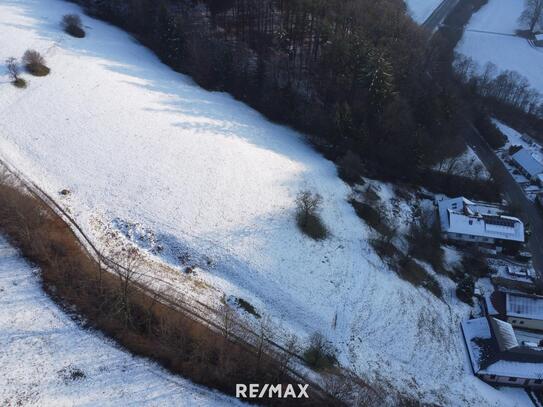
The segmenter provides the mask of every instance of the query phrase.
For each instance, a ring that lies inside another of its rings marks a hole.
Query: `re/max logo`
[[[236,384],[236,398],[250,398],[254,399],[259,398],[284,398],[282,399],[291,398],[295,399],[306,398],[310,398],[307,392],[309,385],[307,384],[297,384],[298,389],[295,389],[293,384],[284,385],[280,384],[276,385],[264,384],[263,385],[257,384]]]

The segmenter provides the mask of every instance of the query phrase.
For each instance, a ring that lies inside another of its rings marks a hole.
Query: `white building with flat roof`
[[[445,239],[490,244],[497,244],[504,241],[521,242],[525,241],[524,225],[522,221],[515,217],[506,216],[501,208],[497,206],[485,203],[473,202],[463,197],[442,200],[437,201],[441,230]]]

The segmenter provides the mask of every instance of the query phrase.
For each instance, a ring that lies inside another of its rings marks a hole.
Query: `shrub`
[[[236,298],[235,301],[238,306],[250,314],[251,314],[260,320],[261,316],[257,311],[256,308],[249,302],[246,300],[242,298]]]
[[[350,184],[360,183],[361,177],[364,172],[364,167],[361,158],[350,150],[338,161],[338,171],[339,175],[342,179]]]
[[[49,74],[50,70],[47,66],[44,58],[38,51],[32,50],[27,50],[23,56],[23,62],[28,72],[35,76],[45,76]]]
[[[6,71],[13,85],[19,88],[23,88],[26,87],[26,81],[19,77],[21,69],[15,57],[11,57],[6,60]]]
[[[462,265],[464,272],[472,276],[479,278],[487,276],[491,273],[491,270],[486,262],[485,257],[481,255],[481,253],[476,250],[464,256],[462,260]]]
[[[350,202],[358,216],[365,221],[367,225],[368,225],[384,236],[390,236],[393,231],[391,227],[388,224],[386,217],[382,215],[381,211],[375,209],[372,205],[354,200],[351,200]]]
[[[85,37],[85,32],[82,27],[82,22],[80,16],[76,14],[68,14],[63,16],[61,23],[63,30],[70,35],[77,38],[81,38]]]
[[[468,275],[461,280],[459,282],[456,289],[456,294],[459,299],[464,302],[470,305],[473,305],[474,285],[474,281],[472,277]]]
[[[296,202],[297,207],[296,216],[298,226],[303,233],[315,240],[324,240],[328,235],[328,230],[320,218],[318,213],[322,202],[322,198],[319,194],[315,194],[307,190],[299,193]]]
[[[331,344],[319,333],[314,333],[310,339],[310,344],[308,348],[304,353],[304,359],[310,366],[316,370],[323,370],[334,366],[337,362],[334,349],[333,349]]]
[[[415,286],[420,286],[425,288],[437,297],[442,299],[442,290],[440,285],[434,276],[430,274],[419,264],[412,258],[406,255],[400,262],[398,271],[401,277]]]
[[[497,149],[503,147],[507,140],[503,134],[490,119],[487,115],[483,114],[478,117],[474,122],[475,126],[482,136],[493,149]]]
[[[524,147],[517,145],[513,145],[509,147],[508,152],[511,157],[513,155],[522,149]]]
[[[435,277],[427,272],[424,268],[411,257],[404,254],[392,243],[383,239],[372,239],[370,242],[378,255],[399,277],[417,287],[424,287],[438,298],[442,298],[442,289],[439,283]]]
[[[18,88],[26,88],[27,84],[25,80],[22,78],[18,78],[13,82],[12,82],[14,86],[16,86]]]
[[[437,273],[445,273],[444,262],[444,252],[441,246],[441,237],[438,223],[433,219],[431,212],[423,212],[418,220],[411,224],[409,235],[409,253],[414,257],[430,264]]]

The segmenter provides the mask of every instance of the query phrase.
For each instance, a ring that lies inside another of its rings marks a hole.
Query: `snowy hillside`
[[[247,299],[262,314],[269,314],[274,321],[304,338],[319,330],[337,346],[341,363],[366,376],[383,378],[399,388],[430,401],[446,404],[495,405],[501,394],[471,376],[458,324],[470,311],[454,299],[452,283],[443,279],[446,303],[421,288],[417,288],[399,278],[385,266],[368,243],[368,229],[347,202],[350,190],[337,176],[335,167],[310,148],[299,134],[265,120],[260,114],[224,94],[204,91],[185,76],[173,72],[127,34],[104,23],[83,16],[88,36],[84,39],[71,38],[62,33],[58,24],[63,14],[80,11],[75,5],[57,0],[0,1],[0,60],[21,55],[29,47],[44,53],[52,74],[42,78],[25,76],[29,87],[23,91],[14,87],[3,77],[0,83],[0,155],[56,197],[98,243],[104,243],[104,230],[118,230],[145,248],[149,248],[149,239],[158,241],[155,254],[176,267],[188,258],[195,259],[197,272],[212,288]],[[332,236],[323,242],[314,242],[298,232],[294,219],[295,198],[301,189],[311,189],[323,195],[322,217]],[[70,190],[66,197],[57,194],[62,189]]]
[[[442,2],[442,0],[406,0],[406,5],[407,3],[409,13],[416,22],[420,24],[424,22]]]
[[[94,405],[107,406],[134,404],[149,406],[197,406],[242,405],[235,400],[219,395],[166,372],[157,365],[123,352],[108,340],[94,333],[83,330],[60,310],[43,292],[35,272],[1,236],[0,238],[0,405],[35,405],[46,406]]]
[[[526,39],[514,36],[515,30],[522,28],[518,20],[523,11],[524,1],[502,0],[489,0],[488,4],[473,16],[465,31],[463,38],[457,47],[457,51],[471,58],[478,63],[482,70],[487,61],[495,64],[499,71],[508,70],[516,71],[527,78],[533,87],[543,93],[543,48],[533,48]]]

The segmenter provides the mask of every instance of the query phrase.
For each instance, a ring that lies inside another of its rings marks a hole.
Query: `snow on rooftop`
[[[478,339],[488,340],[492,337],[487,319],[485,317],[468,320],[462,322],[462,329],[467,347],[469,358],[474,372],[478,374],[483,374],[505,376],[510,376],[522,378],[532,378],[537,379],[543,377],[543,363],[521,362],[506,360],[498,360],[490,364],[487,368],[481,369],[481,359],[483,355],[482,349],[477,343]]]
[[[524,148],[512,155],[512,159],[528,173],[532,177],[534,177],[542,173],[543,173],[543,165],[533,157],[532,153],[528,150]]]
[[[491,335],[487,319],[483,317],[479,318],[462,321],[461,325],[470,359],[474,372],[479,372],[480,368],[480,363],[481,351],[478,345],[473,341],[477,339],[490,339]]]
[[[192,383],[178,376],[174,376],[152,362],[129,354],[96,332],[84,330],[69,317],[43,292],[39,279],[32,268],[0,235],[0,405],[71,406],[75,405],[100,406],[130,405],[147,406],[191,406],[205,407],[243,405],[238,401]],[[71,377],[72,371],[81,374],[76,380]]]
[[[490,322],[492,325],[495,336],[501,351],[505,351],[520,346],[516,338],[514,330],[511,324],[495,318],[491,317]]]
[[[543,320],[543,298],[513,293],[506,293],[506,307],[507,315],[530,319]]]
[[[438,207],[442,231],[450,233],[516,241],[524,241],[524,225],[518,218],[502,215],[502,210],[495,206],[488,204],[472,202],[462,197],[450,199],[443,199],[438,201]]]

